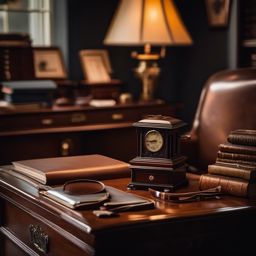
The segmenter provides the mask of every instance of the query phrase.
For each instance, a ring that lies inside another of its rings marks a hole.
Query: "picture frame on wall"
[[[205,0],[206,10],[208,19],[208,23],[210,27],[227,27],[228,25],[230,9],[230,4],[231,0]]]
[[[82,70],[85,80],[90,83],[107,83],[111,81],[111,76],[112,70],[107,50],[98,50],[92,49],[94,50],[82,50],[79,52],[81,65],[82,66]]]
[[[33,50],[34,61],[35,77],[41,79],[56,79],[54,80],[63,79],[67,79],[67,74],[62,54],[59,48],[57,47],[34,47]]]

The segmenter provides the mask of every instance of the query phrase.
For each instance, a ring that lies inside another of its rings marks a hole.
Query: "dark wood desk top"
[[[49,227],[70,242],[86,251],[86,254],[73,254],[77,255],[100,255],[135,255],[156,255],[157,251],[161,255],[169,255],[167,249],[171,246],[173,255],[185,255],[189,252],[196,252],[198,256],[201,249],[202,255],[212,255],[204,251],[210,244],[218,242],[212,251],[222,250],[226,252],[239,251],[251,252],[251,247],[246,235],[248,228],[254,229],[256,225],[255,217],[256,211],[256,202],[241,198],[226,196],[219,199],[186,203],[169,203],[157,200],[155,209],[137,211],[121,212],[119,216],[107,218],[99,218],[94,215],[91,210],[72,210],[48,200],[38,195],[37,189],[25,182],[0,173],[0,204],[3,199],[6,205],[3,215],[0,219],[2,233],[12,238],[12,235],[8,235],[8,230],[13,228],[16,236],[26,230],[26,224],[37,223],[52,236],[51,250],[56,252],[48,255],[72,255],[70,254],[58,254],[59,250],[58,246],[54,247],[56,235],[50,233]],[[102,181],[107,185],[126,191],[126,187],[130,180],[127,178]],[[198,190],[198,175],[188,174],[189,180],[189,186],[182,191],[193,191]],[[129,191],[131,193],[150,198],[148,191]],[[33,217],[21,217],[25,213]],[[24,222],[19,224],[19,218]],[[245,245],[250,247],[244,249]]]
[[[19,196],[30,198],[31,202],[38,204],[39,203],[45,207],[54,214],[61,212],[64,214],[60,217],[66,220],[70,218],[70,222],[74,217],[83,226],[86,233],[92,233],[115,227],[120,227],[128,225],[133,225],[155,221],[170,221],[196,217],[206,217],[212,215],[221,215],[232,212],[239,212],[251,210],[256,210],[256,202],[238,197],[224,196],[220,199],[207,200],[203,201],[184,203],[176,203],[166,202],[155,199],[155,209],[148,210],[124,212],[120,213],[118,217],[103,218],[99,218],[94,215],[91,210],[71,210],[66,207],[57,204],[48,200],[48,199],[38,195],[37,189],[29,185],[25,182],[11,177],[4,174],[0,176],[0,185],[6,188]],[[107,185],[145,197],[153,199],[150,195],[148,191],[139,190],[133,191],[129,191],[125,188],[131,179],[125,178],[127,179],[120,179],[108,180],[102,181]],[[188,174],[189,178],[189,187],[181,189],[180,191],[194,191],[198,190],[198,175]]]

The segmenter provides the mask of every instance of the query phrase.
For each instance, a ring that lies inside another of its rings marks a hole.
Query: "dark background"
[[[236,30],[232,28],[234,21],[230,20],[228,26],[224,28],[211,28],[208,23],[206,9],[204,0],[175,0],[176,5],[185,24],[193,39],[193,45],[184,47],[185,46],[167,47],[167,54],[166,58],[161,60],[162,74],[156,92],[157,97],[171,103],[182,103],[183,107],[177,115],[189,124],[192,122],[202,88],[208,78],[216,72],[235,66],[235,56],[230,56],[230,54],[236,54]],[[137,64],[136,60],[131,59],[130,55],[133,50],[143,51],[143,47],[112,47],[103,45],[103,41],[119,0],[98,0],[90,1],[78,0],[72,1],[70,0],[66,2],[66,7],[61,11],[65,12],[66,20],[60,16],[54,18],[63,20],[63,26],[67,26],[67,33],[66,52],[65,52],[70,79],[83,79],[78,52],[82,49],[108,49],[115,78],[121,79],[124,83],[122,90],[132,92],[136,99],[140,93],[140,83],[134,76],[132,70]],[[63,6],[63,0],[56,3]],[[234,11],[235,0],[231,10]],[[58,26],[58,34],[62,26]],[[234,53],[229,52],[234,49]]]

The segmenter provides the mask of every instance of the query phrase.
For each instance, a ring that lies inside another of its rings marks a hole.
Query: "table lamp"
[[[121,0],[104,40],[104,44],[108,45],[127,46],[144,46],[144,53],[140,54],[136,52],[132,52],[132,57],[137,59],[139,62],[135,72],[142,81],[142,88],[141,101],[149,101],[154,100],[154,92],[157,80],[161,71],[157,63],[157,61],[165,56],[165,46],[189,45],[193,43],[188,31],[187,31],[175,5],[173,0]],[[151,46],[162,46],[160,53],[151,53]]]

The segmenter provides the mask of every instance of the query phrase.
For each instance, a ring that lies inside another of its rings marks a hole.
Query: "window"
[[[9,32],[24,32],[29,34],[32,40],[33,45],[47,46],[51,45],[51,13],[52,9],[51,0],[0,0],[0,32],[8,33]]]

